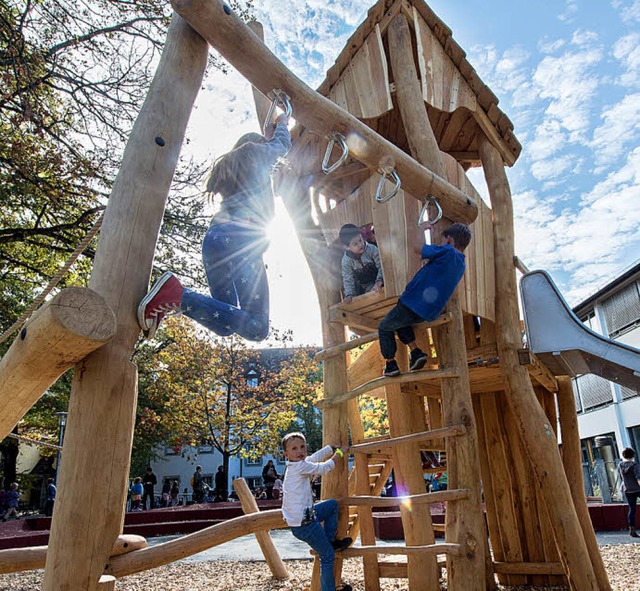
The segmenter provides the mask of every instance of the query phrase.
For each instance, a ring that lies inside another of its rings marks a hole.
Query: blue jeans
[[[265,340],[269,332],[269,291],[266,272],[262,257],[267,248],[268,243],[262,228],[254,223],[241,221],[218,223],[214,220],[204,238],[202,251],[203,259],[211,296],[206,296],[185,288],[182,300],[182,313],[221,336],[228,336],[234,333],[248,340],[257,341]]]
[[[317,552],[320,560],[320,569],[321,591],[336,591],[336,585],[333,571],[334,567],[335,552],[331,544],[335,537],[338,523],[338,504],[336,500],[330,499],[318,503],[314,505],[317,520],[307,525],[290,528],[293,536],[306,543]]]
[[[626,499],[629,506],[628,517],[628,522],[630,527],[635,527],[636,511],[637,500],[640,495],[640,493],[636,492],[625,492]]]
[[[397,349],[394,332],[397,332],[398,337],[403,344],[407,345],[415,340],[415,334],[411,325],[421,323],[423,319],[400,301],[398,300],[397,305],[387,313],[380,323],[378,329],[380,350],[384,359],[391,359],[395,357]]]

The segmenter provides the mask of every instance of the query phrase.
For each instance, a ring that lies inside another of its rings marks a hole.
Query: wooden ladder
[[[349,508],[348,536],[355,538],[359,533],[362,546],[343,551],[342,556],[363,556],[366,591],[380,590],[380,577],[408,577],[410,590],[437,591],[442,566],[446,566],[450,590],[485,589],[484,569],[487,541],[480,497],[480,479],[477,458],[477,437],[469,388],[466,350],[461,312],[454,309],[432,323],[424,323],[420,329],[424,336],[427,328],[433,329],[438,348],[440,368],[404,373],[395,378],[376,377],[351,385],[352,389],[319,403],[323,408],[356,399],[363,394],[385,387],[391,433],[371,440],[364,439],[360,414],[349,413],[353,444],[351,448],[355,462],[349,478],[349,497],[340,501]],[[375,546],[373,507],[395,507],[399,505],[407,544],[400,546]],[[450,490],[425,493],[424,471],[420,452],[423,448],[445,450],[449,459],[447,466]],[[323,359],[346,352],[362,344],[375,341],[377,333],[370,334],[319,353],[317,358]],[[444,502],[447,506],[446,527],[433,526],[429,506]],[[403,499],[379,496],[392,469],[395,469],[396,482]],[[437,391],[439,405],[433,396],[429,398],[429,425],[425,413],[425,405],[420,384],[430,383],[430,392]],[[407,563],[379,561],[380,553],[407,556]],[[445,543],[435,543],[435,531],[445,529]],[[398,353],[398,362],[407,364],[406,351],[401,347]],[[340,313],[334,313],[334,319],[340,319]],[[440,389],[432,388],[434,381]]]

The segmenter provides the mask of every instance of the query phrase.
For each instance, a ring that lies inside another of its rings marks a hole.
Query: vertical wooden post
[[[207,58],[208,45],[179,17],[174,15],[160,63],[146,100],[131,133],[123,158],[123,164],[114,184],[103,224],[90,287],[100,294],[116,314],[117,334],[107,345],[91,355],[76,367],[70,405],[56,505],[47,557],[43,587],[45,591],[80,589],[95,591],[115,540],[122,531],[137,395],[136,368],[129,360],[140,331],[136,318],[136,306],[147,290],[157,238],[168,193],[193,103],[201,84]]]
[[[408,396],[402,392],[399,383],[386,386],[387,408],[391,438],[427,430],[424,400],[421,396]],[[424,493],[426,490],[419,449],[414,443],[409,443],[392,447],[392,454],[395,480],[399,495]],[[429,504],[407,507],[401,505],[400,509],[404,532],[407,546],[435,544],[435,540]],[[412,591],[430,591],[439,589],[439,574],[436,561],[433,556],[412,555],[407,558],[409,586]],[[407,367],[408,361],[406,347],[400,346],[396,358],[400,367]]]
[[[282,559],[278,552],[268,531],[257,531],[255,535],[267,563],[273,576],[278,579],[288,579],[290,575],[286,568]],[[252,494],[244,478],[236,478],[233,482],[233,487],[237,494],[243,510],[245,514],[259,513],[259,509],[256,500]]]
[[[611,588],[589,514],[585,494],[581,448],[573,387],[570,377],[563,376],[558,378],[559,389],[557,395],[559,421],[562,437],[562,460],[576,510],[585,539],[592,564],[597,578],[600,591],[611,591]]]
[[[537,400],[526,369],[519,364],[517,350],[521,345],[521,339],[515,271],[513,264],[514,248],[513,209],[510,190],[503,163],[498,151],[487,138],[482,138],[479,147],[481,159],[493,210],[496,289],[496,310],[497,346],[507,391],[506,399],[514,414],[533,469],[536,475],[554,530],[558,550],[573,589],[584,591],[596,591],[598,586],[561,462],[556,440],[547,418]]]
[[[467,434],[447,441],[447,467],[450,488],[466,488],[472,492],[467,499],[450,504],[447,508],[446,539],[462,544],[465,553],[462,559],[448,559],[447,579],[451,589],[483,590],[485,586],[485,544],[486,530],[481,503],[478,444],[471,398],[467,365],[465,338],[460,296],[458,288],[445,308],[454,315],[452,321],[445,326],[434,330],[440,363],[445,367],[458,369],[459,378],[443,380],[442,387],[443,416],[445,425],[462,423],[468,426]],[[444,169],[438,144],[430,124],[414,62],[410,28],[405,15],[399,14],[392,20],[388,31],[389,53],[396,89],[396,97],[412,155],[421,164],[439,175],[444,177]]]

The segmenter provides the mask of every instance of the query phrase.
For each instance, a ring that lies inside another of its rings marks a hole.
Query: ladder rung
[[[427,441],[442,440],[448,437],[457,436],[461,435],[467,432],[466,426],[462,424],[437,429],[388,439],[377,442],[365,443],[358,444],[351,446],[349,451],[352,453],[366,453],[379,452],[390,447],[403,444],[414,441],[416,442]]]
[[[341,551],[341,556],[348,557],[383,554],[396,555],[405,555],[426,553],[434,555],[441,554],[446,554],[452,556],[461,556],[463,552],[461,545],[453,543],[441,543],[435,544],[416,546],[394,546],[390,545],[380,546],[371,546],[351,547]]]
[[[318,401],[316,405],[321,408],[327,408],[348,401],[368,392],[387,385],[414,382],[435,380],[453,378],[459,377],[459,373],[453,369],[444,368],[436,370],[423,370],[404,373],[394,377],[382,377],[376,378],[365,383],[350,391],[334,396],[329,399],[326,398]]]
[[[319,352],[315,356],[315,361],[322,361],[334,356],[348,351],[367,343],[372,342],[378,339],[378,332],[372,332],[350,341]],[[435,321],[422,323],[420,326],[429,328],[444,324],[450,321],[452,317],[452,313],[445,313],[435,320]]]
[[[395,562],[383,560],[379,560],[378,564],[379,568],[379,574],[380,578],[408,578],[407,567],[407,562]],[[446,568],[446,559],[442,558],[438,558],[437,565],[440,568]]]
[[[417,504],[426,504],[450,501],[455,501],[468,498],[469,494],[469,489],[449,489],[449,490],[398,497],[358,496],[346,497],[339,499],[338,503],[342,505],[357,506],[385,507],[391,506]]]
[[[563,575],[565,572],[562,564],[557,562],[515,562],[511,563],[505,562],[493,562],[493,569],[496,574],[531,575]]]

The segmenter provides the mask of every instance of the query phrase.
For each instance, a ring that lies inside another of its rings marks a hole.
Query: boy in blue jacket
[[[471,230],[466,224],[454,223],[442,233],[441,245],[423,245],[421,255],[427,262],[415,275],[409,283],[393,309],[388,312],[379,325],[379,341],[381,352],[386,362],[383,375],[389,377],[398,376],[400,372],[395,356],[397,348],[394,331],[402,343],[409,346],[411,350],[409,368],[412,371],[421,369],[427,363],[427,355],[416,346],[415,335],[412,325],[425,321],[433,321],[438,317],[453,293],[464,273],[466,265],[464,252],[471,239]],[[425,229],[431,225],[426,221],[420,228]]]

